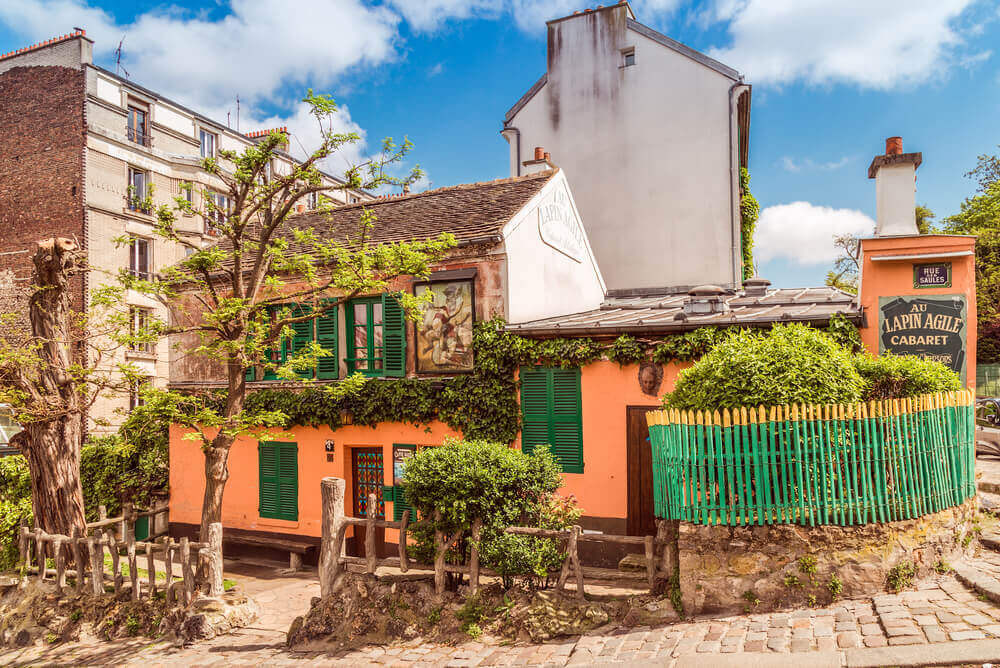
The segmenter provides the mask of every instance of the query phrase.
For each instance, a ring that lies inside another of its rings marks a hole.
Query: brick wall
[[[85,244],[83,197],[84,105],[85,76],[82,70],[55,66],[32,67],[16,67],[0,73],[0,219],[0,270],[12,270],[19,282],[31,279],[31,259],[36,241],[53,236],[74,237]],[[74,299],[82,303],[84,283],[81,277],[74,288]]]

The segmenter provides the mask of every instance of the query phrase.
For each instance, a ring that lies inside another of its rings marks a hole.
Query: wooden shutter
[[[560,463],[564,472],[583,474],[582,432],[582,413],[579,369],[521,368],[522,450],[530,453],[536,446],[547,445]]]
[[[278,516],[279,506],[278,459],[279,454],[278,444],[271,442],[261,442],[258,447],[259,457],[259,505],[258,512],[261,517],[273,518]]]
[[[404,487],[398,485],[394,487],[393,498],[393,511],[394,521],[401,521],[404,510],[410,510],[410,522],[416,522],[415,512],[405,499]]]
[[[338,306],[319,316],[316,320],[316,342],[325,350],[329,352],[329,356],[319,358],[317,364],[317,379],[335,379],[339,377],[338,341]]]
[[[270,345],[277,346],[277,350],[280,352],[278,363],[283,363],[285,358],[283,342],[279,339]],[[274,314],[280,310],[280,306],[269,306],[267,312],[268,323],[273,323]],[[274,370],[269,368],[264,371],[263,380],[277,380],[277,375]],[[269,362],[273,359],[274,348],[269,348],[264,351],[264,358]]]
[[[394,296],[388,295],[382,295],[383,317],[383,341],[384,345],[383,358],[383,376],[400,377],[405,376],[406,366],[406,337],[405,332],[406,322],[404,310]]]
[[[281,443],[279,448],[278,475],[279,488],[278,517],[285,520],[296,521],[298,517],[298,480],[297,443]]]
[[[313,341],[314,320],[307,320],[307,321],[292,323],[293,336],[289,344],[289,357],[298,353]],[[298,317],[312,312],[312,306],[307,304],[304,305],[296,305],[291,310],[292,317]],[[312,377],[313,373],[311,369],[307,369],[295,372],[299,377],[306,378]]]

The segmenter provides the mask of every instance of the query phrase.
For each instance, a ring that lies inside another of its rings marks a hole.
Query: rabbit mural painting
[[[419,372],[430,373],[438,372],[449,373],[471,371],[473,367],[472,341],[474,320],[473,285],[471,280],[415,285],[415,295],[420,296],[429,290],[434,294],[431,301],[425,306],[421,320],[417,324],[417,368]]]

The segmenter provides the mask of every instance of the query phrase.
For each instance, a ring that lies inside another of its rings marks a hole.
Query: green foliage
[[[732,333],[740,331],[739,328],[733,327],[723,329],[712,327],[702,327],[697,329],[667,336],[653,351],[653,358],[657,363],[666,364],[672,361],[686,362],[695,360],[703,356],[728,337]]]
[[[860,333],[857,327],[846,318],[843,314],[837,313],[832,316],[825,331],[834,341],[846,349],[851,352],[857,352],[863,349]]]
[[[673,392],[665,397],[665,404],[671,408],[700,410],[762,405],[777,405],[797,403],[817,404],[855,402],[861,398],[864,384],[847,351],[826,334],[799,324],[777,326],[763,334],[746,331],[732,333],[691,367],[681,372]]]
[[[783,581],[785,587],[790,588],[799,588],[803,586],[801,582],[797,575],[791,574],[787,574]]]
[[[30,478],[26,461],[21,455],[0,458],[0,571],[12,568],[16,563],[18,558],[17,535],[21,522],[30,523],[32,519]]]
[[[755,607],[759,605],[761,601],[755,592],[751,590],[747,590],[742,594],[742,598],[751,606]]]
[[[754,276],[753,256],[754,234],[760,210],[759,204],[749,189],[750,176],[746,168],[740,167],[740,186],[741,198],[740,202],[742,259],[743,275],[744,280]]]
[[[621,334],[615,341],[612,347],[610,358],[622,366],[638,363],[645,358],[645,351],[642,345],[633,337],[626,334]]]
[[[563,562],[555,541],[505,534],[504,529],[515,524],[557,529],[566,528],[580,517],[573,501],[553,498],[562,481],[559,466],[547,450],[541,447],[529,454],[492,442],[450,440],[440,447],[420,449],[406,464],[404,489],[408,503],[419,511],[421,519],[414,528],[414,555],[427,561],[433,557],[433,531],[438,528],[450,535],[469,531],[474,518],[481,518],[483,525],[479,548],[481,564],[500,573],[506,586],[510,586],[516,576],[544,579]],[[466,554],[452,552],[452,561],[464,561]],[[434,522],[431,516],[434,509],[441,512],[441,522]]]
[[[961,390],[962,386],[958,374],[939,362],[908,355],[900,356],[885,353],[877,357],[865,353],[854,356],[854,366],[864,381],[865,385],[864,400],[917,396],[935,392]]]
[[[936,573],[943,575],[949,573],[953,570],[947,562],[942,560],[938,560],[933,567]]]
[[[800,572],[806,575],[814,575],[817,570],[817,561],[815,556],[811,555],[803,555],[798,561],[798,568]]]
[[[843,589],[843,584],[840,578],[836,574],[832,574],[827,585],[827,588],[831,596],[831,599],[835,601],[841,596]]]
[[[912,585],[912,579],[916,574],[916,570],[911,562],[904,561],[891,568],[887,576],[887,584],[890,591],[897,593]]]

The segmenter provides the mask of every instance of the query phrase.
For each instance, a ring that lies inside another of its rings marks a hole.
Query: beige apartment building
[[[204,157],[218,157],[220,150],[240,151],[268,133],[264,130],[243,134],[92,63],[92,42],[80,31],[0,56],[0,216],[0,269],[13,269],[17,281],[30,281],[30,258],[36,240],[53,236],[75,237],[87,253],[92,269],[75,288],[76,303],[87,309],[91,289],[112,281],[122,268],[140,276],[149,276],[183,259],[191,247],[154,237],[154,209],[183,195],[199,210],[204,210],[203,197],[213,197],[218,208],[227,206],[223,182],[200,167]],[[123,357],[138,366],[156,386],[165,385],[169,375],[169,349],[165,340],[152,347],[117,352],[116,362]],[[91,411],[92,429],[101,430],[94,420],[118,424],[125,412],[140,399],[134,395],[101,397]],[[178,224],[187,243],[194,246],[209,245],[216,240],[211,220],[198,215],[182,215]],[[150,298],[132,291],[125,298],[135,320],[157,316],[166,318],[166,308]],[[335,202],[352,203],[372,197],[366,193],[341,190],[342,180],[326,175],[331,189],[327,196]],[[271,168],[278,174],[290,169],[294,157],[283,153]],[[316,207],[320,200],[316,196],[299,206],[300,211]],[[115,241],[126,236],[133,238],[128,245]]]

